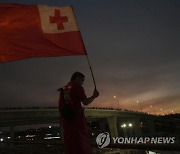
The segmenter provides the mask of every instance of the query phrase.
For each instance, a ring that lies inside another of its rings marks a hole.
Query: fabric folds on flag
[[[44,5],[31,5],[9,4],[0,4],[0,62],[5,62],[12,61],[29,58],[42,57],[70,56],[79,55],[85,55],[86,52],[81,35],[77,24],[73,10],[71,6],[61,7],[55,7]]]

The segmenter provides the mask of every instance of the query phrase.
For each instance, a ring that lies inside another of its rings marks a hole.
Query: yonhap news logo
[[[145,143],[152,144],[174,144],[175,142],[175,137],[113,137],[114,144],[147,144]]]
[[[110,143],[110,134],[107,132],[103,132],[105,133],[101,133],[97,136],[96,141],[97,144],[100,149],[101,147],[101,149],[108,146]]]
[[[111,144],[148,144],[146,143],[151,144],[174,144],[176,140],[176,138],[174,137],[112,137],[112,141],[113,143]],[[100,133],[96,138],[96,142],[99,148],[101,148],[101,149],[106,147],[110,144],[111,138],[109,133],[107,132],[103,132],[105,133]]]

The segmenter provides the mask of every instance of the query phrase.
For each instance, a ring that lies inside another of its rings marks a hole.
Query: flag
[[[12,61],[29,58],[42,57],[70,56],[79,55],[85,55],[86,52],[81,35],[77,24],[73,10],[71,6],[59,7],[55,7],[44,5],[31,5],[9,4],[0,4],[0,62],[5,62]]]

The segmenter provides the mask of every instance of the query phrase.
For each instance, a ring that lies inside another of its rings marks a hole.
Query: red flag
[[[85,48],[83,42],[73,11],[72,7],[69,6],[65,7],[52,7],[45,5],[30,5],[8,4],[0,4],[0,62],[5,62],[23,59],[27,58],[40,57],[68,56],[77,55],[82,55],[86,54]]]

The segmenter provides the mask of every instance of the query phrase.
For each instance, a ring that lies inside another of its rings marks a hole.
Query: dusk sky
[[[180,19],[180,0],[0,0],[0,3],[39,4],[58,6],[72,5],[74,9],[77,20],[84,42],[87,51],[90,59],[96,82],[100,95],[89,107],[109,107],[126,109],[138,111],[148,112],[154,114],[165,114],[173,112],[175,113],[180,112]],[[94,88],[93,82],[87,61],[85,56],[71,56],[67,57],[34,58],[0,64],[0,107],[27,106],[57,106],[59,94],[56,90],[60,87],[62,87],[69,81],[72,74],[76,71],[84,73],[86,77],[84,86],[87,96],[91,96]]]

